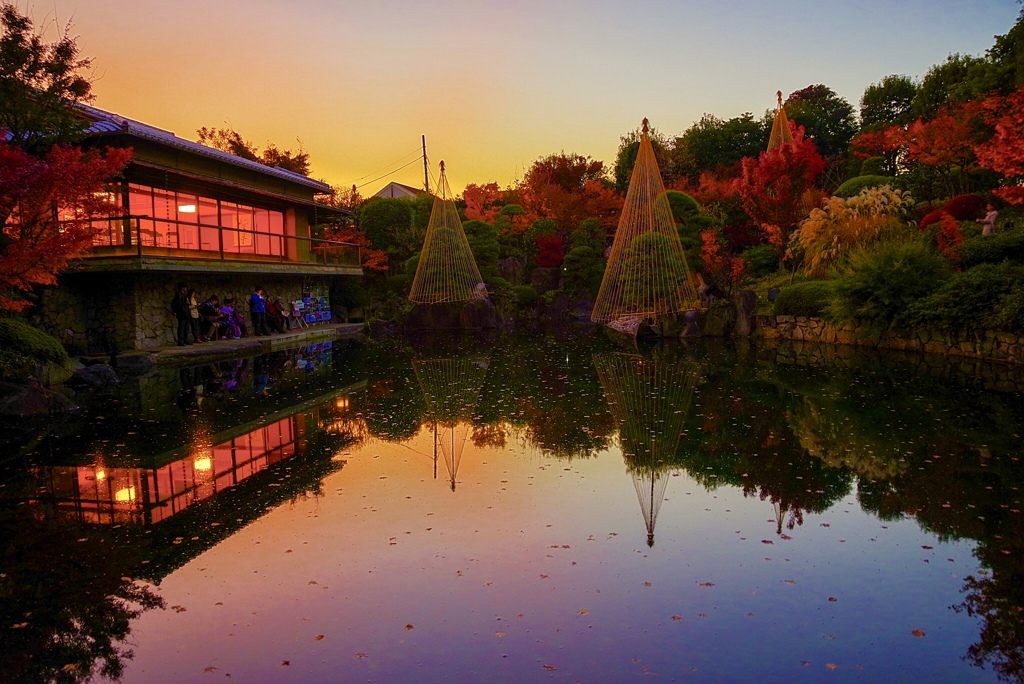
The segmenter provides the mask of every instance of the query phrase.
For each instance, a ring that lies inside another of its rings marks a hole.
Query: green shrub
[[[570,292],[578,292],[589,291],[595,294],[600,287],[605,269],[605,261],[599,252],[589,246],[584,245],[572,248],[564,259],[562,264],[563,288]]]
[[[420,257],[418,253],[404,262],[402,271],[410,276],[414,276],[418,267]]]
[[[532,286],[526,285],[513,286],[513,290],[516,296],[517,304],[520,308],[526,308],[535,304],[538,298],[538,294]]]
[[[827,308],[833,296],[833,281],[822,281],[818,280],[794,284],[781,290],[775,298],[772,311],[775,316],[782,315],[821,317]]]
[[[1024,262],[1024,230],[1013,230],[990,235],[981,235],[966,239],[961,250],[961,259],[965,267],[986,263],[998,263],[1008,259],[1013,261]]]
[[[387,287],[389,291],[400,294],[406,293],[412,281],[412,276],[405,274],[397,274],[387,278]]]
[[[848,199],[857,195],[864,189],[886,185],[894,186],[894,180],[892,177],[880,175],[862,175],[850,179],[841,184],[836,190],[834,194],[845,199]]]
[[[700,214],[701,208],[699,204],[694,198],[687,194],[680,191],[673,190],[669,190],[664,194],[668,200],[673,215],[677,222],[685,223],[689,218]]]
[[[927,326],[953,331],[976,328],[1016,331],[1024,328],[1024,265],[1005,261],[1000,264],[983,264],[952,276],[934,293],[914,303],[908,310],[906,323]]]
[[[753,247],[747,249],[742,252],[741,257],[746,261],[748,273],[755,278],[760,278],[773,273],[779,269],[779,259],[773,247],[768,244],[764,244]]]
[[[492,277],[485,277],[484,283],[496,290],[501,289],[508,289],[512,287],[509,281],[499,276],[494,276]]]
[[[368,293],[361,280],[349,277],[336,279],[331,290],[331,298],[333,303],[342,305],[350,309],[364,306],[367,302],[369,298]]]
[[[14,355],[23,357],[39,363],[65,363],[68,359],[68,355],[58,339],[38,329],[19,319],[5,317],[0,319],[0,348]]]
[[[837,321],[867,323],[875,325],[882,325],[902,322],[912,304],[936,291],[949,273],[948,264],[940,255],[921,241],[891,242],[877,244],[869,249],[862,248],[852,254],[834,284],[835,295],[828,309],[829,316]]]
[[[859,176],[885,176],[887,171],[884,157],[879,156],[875,156],[864,159],[860,167]]]

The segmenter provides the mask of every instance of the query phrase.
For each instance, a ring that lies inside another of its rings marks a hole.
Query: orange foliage
[[[361,264],[364,268],[372,271],[387,272],[389,268],[388,256],[386,250],[373,249],[371,243],[364,232],[350,225],[332,226],[326,229],[326,235],[327,239],[354,244],[360,247]]]
[[[462,197],[466,205],[465,214],[466,220],[479,220],[493,224],[498,215],[506,193],[500,190],[496,181],[481,186],[474,184],[470,184],[465,187]]]

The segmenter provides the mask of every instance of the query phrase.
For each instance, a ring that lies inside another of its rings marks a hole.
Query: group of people
[[[179,282],[170,306],[177,323],[175,339],[178,346],[182,346],[225,339],[238,339],[250,335],[245,316],[239,309],[236,298],[228,298],[222,304],[216,294],[212,294],[203,302],[198,301],[198,292]],[[273,332],[284,332],[290,329],[290,310],[280,297],[269,298],[262,286],[257,286],[247,300],[253,335],[269,335]]]

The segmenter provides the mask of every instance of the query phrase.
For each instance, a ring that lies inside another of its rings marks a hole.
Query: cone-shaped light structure
[[[409,296],[409,300],[415,303],[428,304],[468,301],[477,296],[482,279],[460,220],[446,177],[444,162],[441,160],[438,193],[435,197],[418,265]]]
[[[782,100],[782,91],[777,91],[778,108],[774,119],[767,150],[771,151],[784,145],[792,143],[792,134]]]
[[[649,137],[648,121],[644,118],[640,144],[629,187],[602,283],[592,315],[593,322],[619,324],[676,313],[698,306],[698,300]]]

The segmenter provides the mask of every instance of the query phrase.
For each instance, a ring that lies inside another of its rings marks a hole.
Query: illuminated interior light
[[[177,206],[180,213],[196,213],[197,209],[195,204],[186,204]]]
[[[120,489],[115,492],[115,500],[118,502],[130,502],[135,500],[136,496],[134,486],[130,486],[125,488]]]

